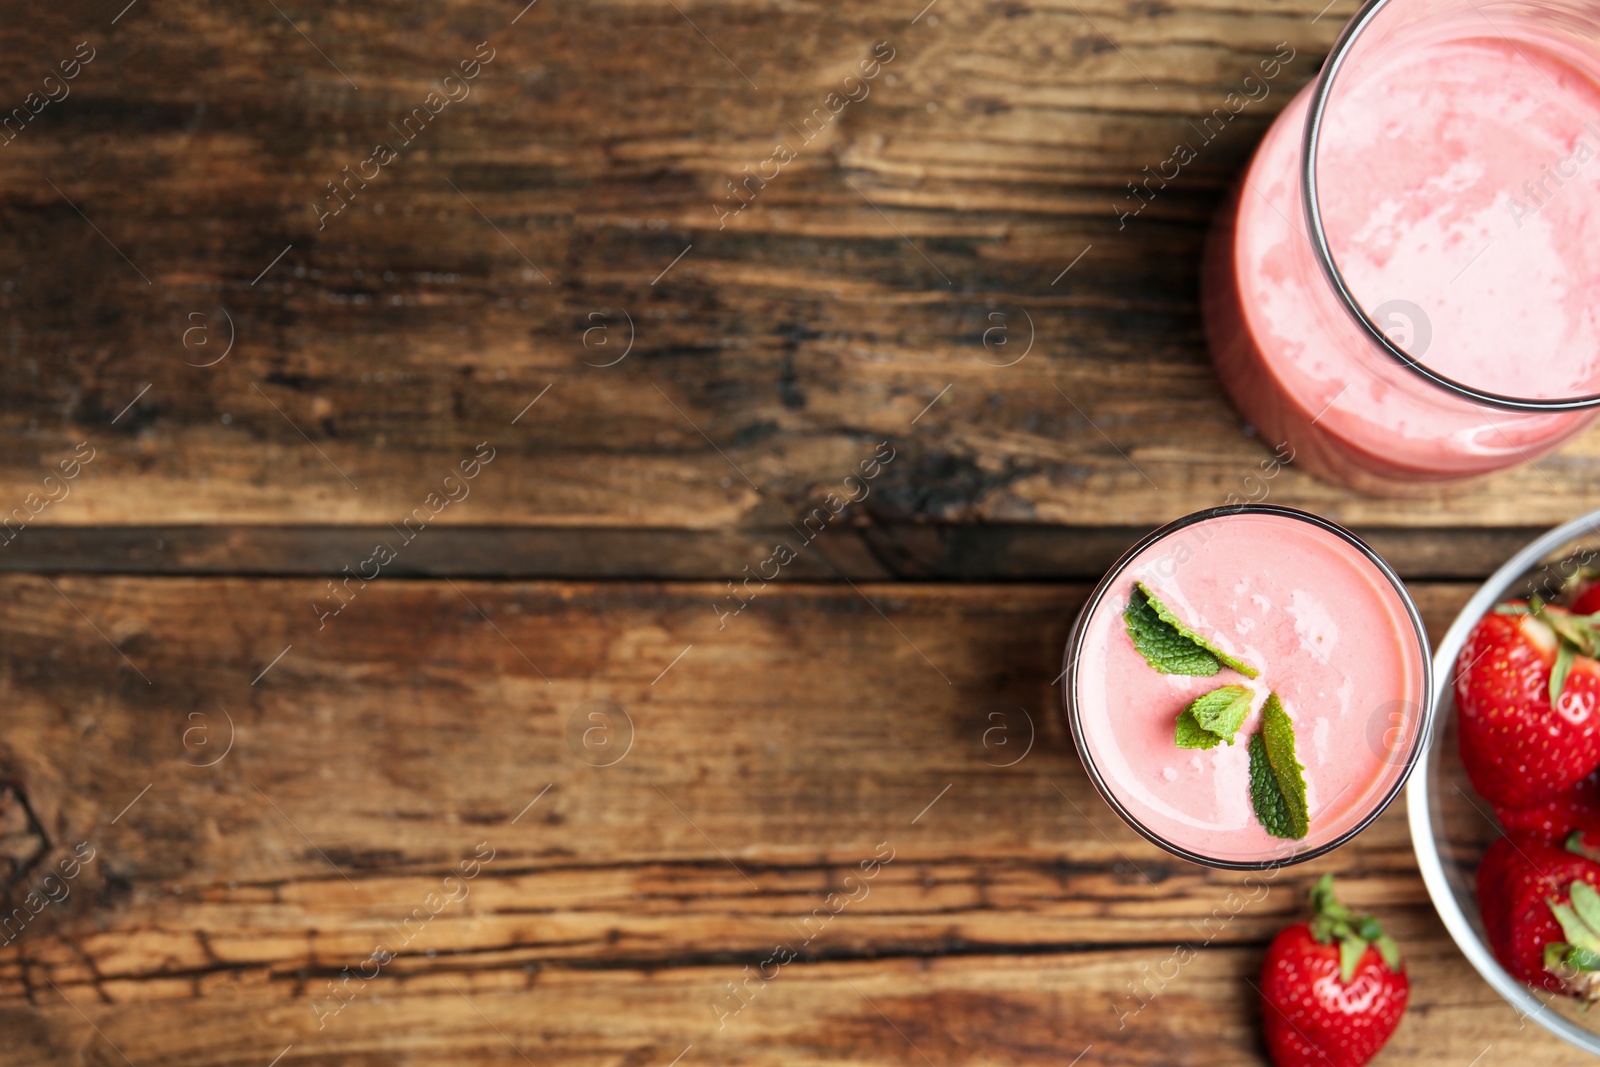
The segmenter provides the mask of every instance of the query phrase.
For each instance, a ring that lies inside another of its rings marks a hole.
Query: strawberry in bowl
[[[1502,837],[1491,845],[1477,873],[1477,894],[1491,951],[1506,970],[1524,983],[1589,1002],[1600,999],[1600,891],[1600,867],[1578,832],[1562,847],[1529,838]]]
[[[1493,806],[1494,813],[1507,834],[1517,837],[1532,837],[1548,843],[1563,843],[1573,831],[1579,831],[1600,842],[1600,771],[1596,771],[1550,800],[1527,807]]]
[[[1528,985],[1590,1002],[1600,997],[1600,867],[1594,847],[1600,842],[1600,630],[1600,587],[1588,576],[1565,591],[1566,608],[1534,598],[1502,602],[1472,628],[1457,660],[1455,683],[1463,767],[1476,790],[1490,801],[1507,834],[1489,846],[1475,877],[1479,908],[1490,950],[1508,973]]]
[[[1440,919],[1469,966],[1517,1013],[1518,1024],[1541,1028],[1578,1049],[1600,1056],[1600,1015],[1588,1007],[1594,962],[1600,962],[1600,916],[1589,891],[1600,892],[1600,765],[1596,758],[1600,711],[1595,682],[1600,604],[1600,509],[1545,532],[1513,555],[1471,595],[1436,644],[1434,694],[1440,715],[1407,788],[1407,814],[1417,865]],[[1566,846],[1575,834],[1578,853]]]
[[[1600,650],[1600,616],[1582,616],[1536,599],[1502,603],[1479,621],[1468,636],[1456,662],[1455,692],[1460,728],[1460,753],[1465,770],[1475,789],[1496,807],[1525,810],[1555,801],[1600,767],[1600,663],[1594,658]]]

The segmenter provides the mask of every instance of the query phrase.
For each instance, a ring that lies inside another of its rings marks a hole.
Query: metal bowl
[[[1490,805],[1473,791],[1460,761],[1453,690],[1456,660],[1471,628],[1497,603],[1552,587],[1578,562],[1600,560],[1600,510],[1551,530],[1521,550],[1481,586],[1459,614],[1435,650],[1433,677],[1434,729],[1406,791],[1411,834],[1419,869],[1441,920],[1468,961],[1523,1019],[1530,1019],[1579,1048],[1600,1055],[1600,1013],[1583,1014],[1575,1001],[1524,985],[1501,968],[1489,948],[1474,889],[1476,869],[1485,849],[1502,833]]]

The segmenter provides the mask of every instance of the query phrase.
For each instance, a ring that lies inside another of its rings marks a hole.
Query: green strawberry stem
[[[1600,862],[1600,851],[1588,845],[1584,832],[1575,830],[1570,833],[1564,844],[1566,851]]]
[[[1503,614],[1528,614],[1550,627],[1558,639],[1557,651],[1549,683],[1549,697],[1552,707],[1557,706],[1577,656],[1593,658],[1600,654],[1600,615],[1575,616],[1560,608],[1553,610],[1539,596],[1530,596],[1527,607],[1516,604],[1503,604],[1496,607],[1497,612]]]
[[[1530,613],[1546,622],[1567,642],[1573,645],[1576,651],[1584,655],[1593,656],[1600,652],[1600,615],[1576,615],[1560,607],[1553,609],[1536,595],[1529,600]]]
[[[1549,685],[1549,697],[1552,708],[1557,706],[1576,656],[1576,652],[1570,644],[1562,642],[1558,648],[1557,655],[1553,665]]]
[[[1592,566],[1581,566],[1565,578],[1561,584],[1560,593],[1562,599],[1566,600],[1574,597],[1581,593],[1588,585],[1600,578],[1600,569]]]
[[[1552,897],[1547,898],[1547,905],[1561,927],[1565,941],[1546,944],[1543,957],[1545,969],[1560,980],[1566,992],[1586,1001],[1600,1000],[1600,893],[1582,880],[1574,880],[1569,887],[1567,904]]]
[[[1332,874],[1324,874],[1312,889],[1310,896],[1315,915],[1310,925],[1313,937],[1321,944],[1338,943],[1340,956],[1340,982],[1347,985],[1351,982],[1362,958],[1369,946],[1376,948],[1386,967],[1397,974],[1404,969],[1396,942],[1384,932],[1376,919],[1370,915],[1358,915],[1336,899]]]
[[[1545,618],[1565,641],[1571,644],[1577,653],[1591,657],[1600,656],[1600,615],[1591,615],[1585,616],[1553,613],[1546,611],[1541,617]]]
[[[1532,615],[1549,625],[1565,643],[1570,644],[1576,652],[1593,657],[1600,651],[1600,632],[1592,617],[1576,616],[1560,609],[1552,611],[1540,597],[1530,597],[1530,610]]]

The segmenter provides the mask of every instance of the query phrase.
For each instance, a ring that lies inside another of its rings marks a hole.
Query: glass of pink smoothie
[[[1422,749],[1431,721],[1431,667],[1427,638],[1414,604],[1391,569],[1359,538],[1332,522],[1298,510],[1256,503],[1195,512],[1154,532],[1131,548],[1096,587],[1074,624],[1066,651],[1064,695],[1067,719],[1084,767],[1108,804],[1146,839],[1189,861],[1229,869],[1260,869],[1300,862],[1336,849],[1370,823],[1398,793]],[[1303,771],[1308,826],[1300,837],[1275,835],[1264,826],[1253,803],[1251,737],[1260,730],[1271,693],[1293,725],[1295,756]],[[1125,614],[1140,584],[1203,639],[1257,673],[1253,679],[1223,664],[1214,675],[1161,674],[1135,646]],[[1249,710],[1231,741],[1202,749],[1175,744],[1175,722],[1195,699],[1224,685],[1246,689]]]
[[[1600,5],[1574,0],[1372,0],[1352,20],[1314,81],[1278,116],[1219,215],[1208,242],[1201,286],[1206,329],[1217,372],[1237,405],[1270,445],[1287,444],[1304,467],[1368,492],[1391,493],[1477,476],[1538,457],[1590,425],[1600,404],[1600,106]]]

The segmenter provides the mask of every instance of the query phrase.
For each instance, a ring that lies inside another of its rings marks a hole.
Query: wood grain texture
[[[430,527],[393,565],[395,575],[440,577],[627,579],[743,579],[745,569],[772,555],[775,544],[794,541],[795,528],[785,527],[697,530],[632,528]],[[847,523],[827,527],[775,580],[816,580],[1097,581],[1149,528],[1113,527],[1079,528],[1023,523],[985,524]],[[296,527],[217,524],[190,526],[128,527],[31,526],[0,546],[0,571],[188,575],[337,575],[354,559],[366,558],[376,542],[395,535],[389,526]],[[1480,580],[1544,530],[1518,527],[1445,529],[1380,527],[1355,530],[1404,578]]]
[[[1250,986],[1264,946],[1322,871],[1336,871],[1351,903],[1380,911],[1407,947],[1416,999],[1383,1064],[1577,1063],[1575,1055],[1501,1003],[1449,942],[1418,879],[1401,804],[1334,856],[1286,872],[1239,908],[1242,879],[1171,860],[1117,822],[1086,780],[1061,724],[1053,679],[1071,616],[1107,563],[1150,527],[1234,495],[1308,507],[1360,527],[1409,579],[1436,634],[1482,576],[1537,530],[1600,503],[1600,437],[1590,434],[1531,468],[1408,502],[1358,498],[1291,470],[1261,481],[1265,450],[1227,404],[1208,366],[1197,315],[1195,267],[1211,213],[1271,118],[1312,74],[1354,3],[977,2],[445,2],[233,5],[65,1],[0,17],[0,118],[87,41],[95,56],[0,152],[0,513],[27,525],[0,554],[0,894],[15,904],[92,851],[55,899],[0,944],[0,1064],[582,1064],[1232,1064],[1262,1062]],[[1285,40],[1297,53],[1276,83],[1136,218],[1119,223],[1127,186]],[[836,494],[884,442],[894,451],[869,488],[737,616],[727,586]],[[880,41],[895,51],[870,86],[728,221],[729,186],[811,118]],[[493,49],[466,98],[443,108],[335,214],[328,194],[463,61]],[[494,457],[372,583],[333,587],[482,447]],[[815,910],[883,849],[870,890],[819,928]],[[67,495],[44,504],[45,476],[79,455]],[[771,981],[750,978],[782,943],[796,952]],[[1178,943],[1203,946],[1171,979],[1162,974]],[[368,981],[355,980],[381,943],[395,952]]]
[[[1069,956],[857,961],[787,969],[719,1031],[706,1004],[738,970],[725,968],[611,972],[513,969],[395,981],[381,999],[358,999],[319,1033],[310,1014],[275,989],[218,985],[214,1003],[94,1004],[81,989],[70,992],[105,1035],[95,1034],[72,1008],[56,999],[21,1036],[16,1063],[47,1064],[77,1054],[122,1062],[107,1045],[114,1042],[134,1063],[263,1063],[290,1046],[281,1063],[479,1063],[666,1064],[688,1049],[681,1063],[977,1064],[1079,1063],[1233,1065],[1266,1062],[1257,1048],[1254,994],[1241,978],[1259,968],[1259,950],[1229,948],[1206,952],[1121,1030],[1115,1012],[1099,1002],[1106,987],[1138,976],[1126,955],[1092,952]],[[1484,984],[1474,983],[1446,1000],[1418,997],[1379,1064],[1513,1062],[1511,1055],[1558,1067],[1589,1062],[1518,1020]],[[1415,980],[1433,986],[1452,982],[1460,960],[1425,950],[1409,957]],[[1400,931],[1417,943],[1424,930],[1405,924]],[[183,1028],[186,1047],[174,1050],[172,1030]],[[1154,967],[1168,951],[1157,949],[1147,959]]]
[[[407,514],[482,440],[501,455],[468,501],[439,515],[437,523],[582,528],[766,529],[797,521],[884,439],[900,451],[856,516],[862,521],[1150,526],[1236,494],[1252,496],[1266,450],[1247,434],[1211,375],[1197,322],[1195,264],[1211,212],[1272,116],[1311,74],[1348,10],[1311,1],[1248,11],[1226,5],[944,2],[914,22],[919,3],[566,4],[544,0],[511,24],[515,3],[249,7],[222,16],[194,0],[134,6],[113,25],[99,5],[75,0],[4,22],[0,42],[22,61],[0,76],[0,98],[19,101],[82,40],[97,51],[71,87],[0,151],[0,303],[8,322],[0,419],[0,501],[15,508],[80,440],[99,450],[70,496],[34,516],[34,524],[385,524]],[[1600,438],[1590,434],[1535,466],[1416,502],[1361,499],[1290,470],[1270,483],[1272,499],[1370,525],[1547,525],[1600,502]],[[1135,218],[1122,221],[1128,182],[1158,161],[1283,41],[1297,52],[1263,101],[1250,107]],[[446,106],[364,187],[346,178],[481,41],[494,53],[463,100]],[[895,51],[864,96],[805,144],[802,125],[881,40]],[[776,137],[798,139],[797,156],[730,221],[728,183],[771,156]],[[348,206],[326,219],[332,181],[348,181]]]
[[[521,1061],[564,1063],[666,1063],[690,1043],[695,1063],[1066,1062],[1091,1043],[1106,1063],[1257,1063],[1250,977],[1268,937],[1302,909],[1303,892],[1324,869],[1338,872],[1351,903],[1380,910],[1410,950],[1417,1000],[1387,1062],[1468,1062],[1490,1044],[1558,1064],[1577,1061],[1497,1001],[1450,945],[1418,880],[1400,804],[1347,848],[1248,891],[1242,878],[1171,860],[1121,825],[1092,791],[1064,734],[1050,673],[1084,586],[878,584],[773,586],[718,631],[711,583],[539,583],[376,580],[318,634],[309,602],[325,584],[311,579],[0,577],[1,768],[20,787],[49,847],[11,889],[29,888],[79,840],[95,849],[69,890],[0,951],[0,1011],[16,1040],[4,1062],[110,1061],[109,1041],[135,1062],[261,1064],[292,1043],[283,1063]],[[1419,584],[1414,590],[1435,633],[1467,597],[1467,584]],[[783,943],[797,953],[734,1014],[726,983],[742,983]],[[382,944],[396,954],[335,1013],[333,986]],[[631,720],[632,745],[618,761],[622,719],[584,741],[593,700],[613,701]],[[824,925],[813,915],[830,893],[860,894]],[[1179,942],[1204,946],[1172,979],[1165,963]],[[869,882],[845,880],[888,853]],[[490,857],[463,880],[461,863]]]

